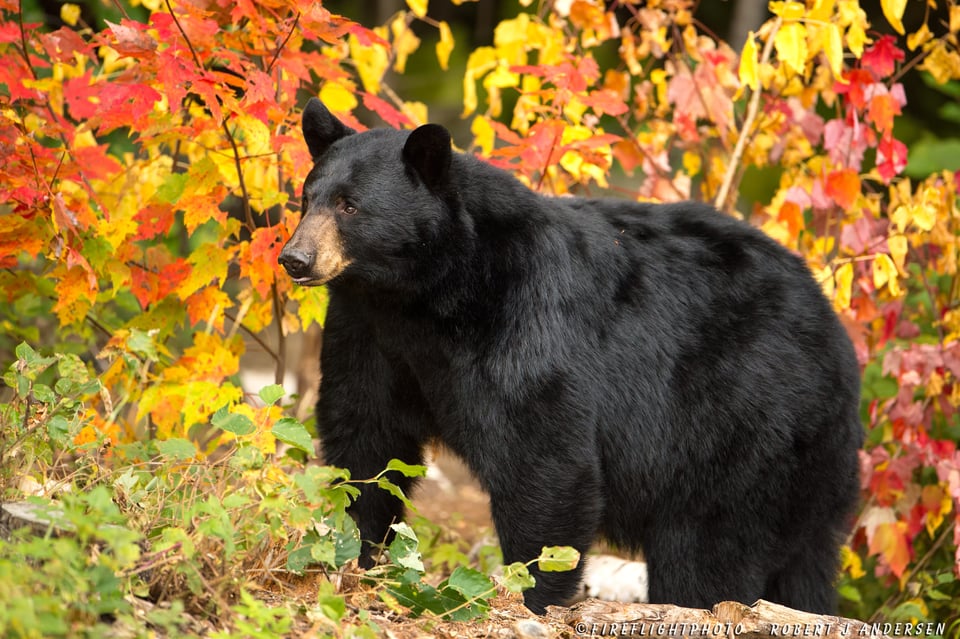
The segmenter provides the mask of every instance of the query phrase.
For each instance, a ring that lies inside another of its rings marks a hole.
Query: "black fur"
[[[328,139],[340,129],[322,115],[316,102],[303,129],[311,149],[322,149],[304,187],[304,196],[335,218],[349,266],[329,282],[330,304],[324,333],[319,424],[326,460],[363,479],[379,473],[391,458],[420,464],[424,442],[436,438],[462,457],[491,497],[492,512],[506,562],[530,560],[548,545],[570,545],[584,553],[601,535],[624,549],[642,549],[649,564],[649,601],[705,608],[722,600],[766,599],[813,612],[833,611],[838,553],[858,496],[857,451],[863,440],[858,415],[859,369],[847,335],[802,261],[758,231],[698,203],[659,205],[613,200],[542,197],[506,173],[467,155],[451,154],[439,127],[412,132],[380,130]],[[352,509],[366,542],[384,541],[389,524],[402,516],[402,504],[385,491],[366,487]],[[528,607],[537,613],[574,595],[581,572],[543,573],[533,569],[538,585],[524,596]],[[353,216],[334,213],[337,198],[347,198],[358,210]]]

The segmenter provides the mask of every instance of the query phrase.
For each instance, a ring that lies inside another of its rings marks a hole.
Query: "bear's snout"
[[[278,258],[278,262],[292,278],[297,279],[309,277],[311,266],[313,262],[313,256],[304,251],[291,248],[288,244],[281,252]]]

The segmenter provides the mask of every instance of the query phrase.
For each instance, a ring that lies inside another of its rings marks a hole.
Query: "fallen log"
[[[548,615],[572,628],[576,636],[653,637],[685,638],[718,637],[732,639],[814,638],[823,639],[879,639],[895,636],[929,636],[943,633],[936,624],[883,623],[873,624],[835,616],[807,613],[762,600],[750,606],[734,602],[719,603],[710,610],[696,609],[660,604],[625,604],[591,599],[577,604],[571,608],[551,608]]]

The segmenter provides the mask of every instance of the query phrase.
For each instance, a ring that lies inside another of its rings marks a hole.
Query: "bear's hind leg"
[[[795,609],[818,614],[834,614],[837,605],[835,583],[838,575],[839,563],[838,543],[832,540],[819,538],[808,542],[795,553],[782,568],[769,577],[762,598]]]
[[[711,522],[710,526],[688,522],[682,522],[672,525],[660,520],[644,541],[644,554],[648,564],[649,602],[671,604],[685,607],[709,609],[720,601],[736,601],[751,604],[761,597],[765,583],[766,570],[749,545],[748,534],[740,534],[732,523]]]

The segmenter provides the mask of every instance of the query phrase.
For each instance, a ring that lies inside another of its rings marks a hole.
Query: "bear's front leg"
[[[585,556],[595,538],[604,506],[599,475],[592,459],[576,461],[541,457],[526,463],[507,463],[501,471],[510,474],[508,479],[491,488],[491,510],[501,545],[505,566],[517,561],[526,563],[538,557],[545,546],[571,546],[581,553],[581,561],[574,570],[562,572],[542,572],[535,562],[529,566],[536,583],[535,587],[523,593],[525,605],[535,614],[543,614],[547,605],[565,605],[578,592]]]
[[[395,458],[412,465],[423,464],[422,445],[431,424],[416,383],[405,367],[388,359],[378,347],[368,326],[348,311],[348,307],[332,297],[325,326],[321,360],[322,377],[317,411],[318,427],[325,463],[349,470],[353,480],[370,479],[384,470],[390,460]],[[368,568],[375,563],[377,546],[392,539],[390,525],[401,520],[404,508],[402,501],[376,485],[364,484],[359,486],[360,494],[348,510],[357,522],[362,541],[361,566]],[[391,471],[385,476],[409,496],[415,480]]]

